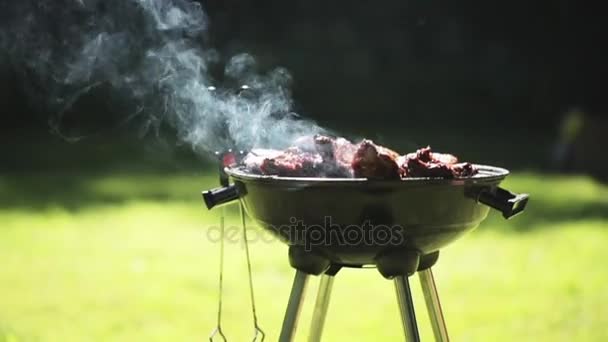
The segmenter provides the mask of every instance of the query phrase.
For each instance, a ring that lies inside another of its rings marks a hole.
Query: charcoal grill
[[[209,209],[238,200],[248,215],[259,225],[289,245],[289,263],[296,271],[279,340],[285,342],[293,340],[306,285],[310,275],[321,275],[321,281],[313,315],[309,341],[320,341],[334,278],[342,267],[376,267],[383,277],[394,281],[406,341],[420,341],[408,278],[418,273],[436,341],[449,341],[431,268],[438,259],[440,249],[476,227],[486,218],[491,207],[500,211],[506,220],[522,212],[528,201],[528,194],[516,194],[499,187],[500,182],[510,173],[506,169],[483,165],[475,165],[480,172],[473,177],[460,179],[411,178],[395,181],[337,178],[282,177],[252,174],[237,164],[238,155],[230,153],[221,155],[220,181],[221,187],[203,192],[204,202]]]

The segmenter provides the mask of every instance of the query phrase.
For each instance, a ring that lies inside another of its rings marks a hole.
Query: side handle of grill
[[[203,199],[208,209],[211,209],[217,206],[223,205],[238,199],[239,197],[239,192],[236,186],[234,184],[223,187],[216,188],[202,192]]]
[[[505,219],[509,219],[523,212],[528,202],[529,198],[529,194],[516,194],[499,187],[494,187],[492,188],[482,188],[475,191],[469,192],[469,196],[484,204],[501,212]]]

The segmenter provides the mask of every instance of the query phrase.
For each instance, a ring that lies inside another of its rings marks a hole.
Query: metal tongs
[[[252,313],[254,329],[253,342],[260,341],[264,341],[266,335],[259,325],[258,322],[255,304],[251,265],[247,234],[246,217],[244,205],[239,201],[240,215],[243,232],[243,240],[245,249],[249,286]],[[219,268],[219,284],[217,324],[209,336],[209,341],[213,342],[216,337],[220,338],[222,341],[227,342],[227,339],[221,328],[222,316],[223,276],[224,262],[225,212],[225,207],[222,207],[220,214],[220,245]],[[216,153],[220,161],[220,184],[223,186],[228,186],[228,178],[223,169],[236,163],[236,155],[230,150],[225,153]]]

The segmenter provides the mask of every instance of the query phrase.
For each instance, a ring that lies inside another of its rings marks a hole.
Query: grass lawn
[[[198,191],[214,184],[215,178],[204,173],[156,174],[116,173],[106,175],[62,172],[0,175],[0,341],[203,341],[215,324],[217,299],[218,244],[210,241],[208,233],[218,220],[217,213],[205,211]],[[477,230],[443,251],[435,272],[450,334],[453,341],[608,341],[608,247],[608,188],[584,177],[567,177],[518,172],[504,183],[509,189],[532,194],[528,212],[508,222],[495,213]],[[402,336],[392,283],[381,278],[375,270],[346,270],[336,278],[324,336],[326,341],[399,341]],[[278,243],[257,241],[251,243],[258,316],[270,342],[277,339],[293,275],[286,258],[286,248]],[[242,245],[237,242],[227,244],[224,311],[224,329],[230,341],[247,341],[253,332]],[[310,286],[297,340],[305,340],[318,279],[314,279]],[[414,290],[423,341],[433,340],[416,278]],[[238,226],[236,210],[228,209],[229,225]]]

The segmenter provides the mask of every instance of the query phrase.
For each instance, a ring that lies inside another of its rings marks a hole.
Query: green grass
[[[208,232],[218,222],[218,213],[204,210],[199,191],[214,184],[216,178],[202,173],[141,174],[130,172],[104,174],[57,172],[0,175],[0,341],[202,341],[214,326],[217,307],[218,244],[209,240]],[[608,293],[606,289],[608,250],[608,188],[585,177],[552,176],[522,172],[509,178],[505,186],[515,191],[529,191],[533,195],[527,213],[508,222],[493,213],[480,228],[444,250],[434,269],[452,341],[608,341]],[[402,339],[393,287],[374,270],[347,270],[342,270],[336,279],[324,340],[393,341]],[[259,241],[251,243],[258,316],[270,342],[277,339],[293,273],[288,264],[284,245]],[[230,341],[244,341],[253,334],[243,247],[237,242],[227,243],[224,312],[224,329]],[[412,281],[423,340],[433,340],[417,281]],[[316,279],[310,285],[297,340],[305,340],[317,283]],[[230,208],[228,225],[238,227],[236,211]]]

